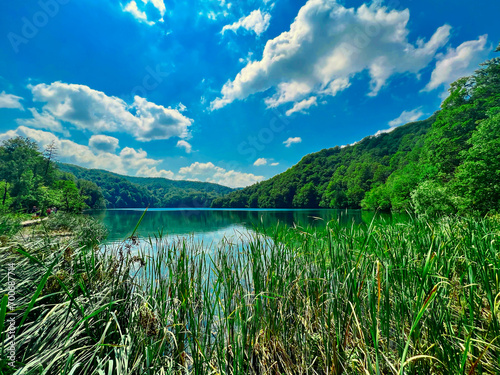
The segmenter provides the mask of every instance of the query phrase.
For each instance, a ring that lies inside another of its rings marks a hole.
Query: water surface
[[[289,226],[324,226],[326,221],[339,220],[342,225],[360,225],[369,224],[376,213],[357,210],[311,209],[296,210],[290,209],[192,209],[164,208],[162,209],[148,209],[138,229],[138,235],[143,238],[158,235],[178,237],[192,236],[197,240],[202,240],[206,242],[217,242],[226,237],[239,236],[243,234],[253,233],[256,227],[268,227],[283,224]],[[131,235],[145,209],[112,209],[88,211],[87,214],[103,222],[109,231],[108,241],[112,242],[122,240]],[[378,214],[377,218],[393,220],[393,216],[386,214]]]

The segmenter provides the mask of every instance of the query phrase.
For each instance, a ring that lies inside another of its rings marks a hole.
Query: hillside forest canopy
[[[102,170],[92,170],[72,165],[57,163],[57,149],[53,142],[41,151],[36,142],[23,136],[4,140],[0,147],[0,212],[18,212],[23,213],[44,212],[48,208],[56,207],[68,212],[80,212],[85,209],[165,207],[209,207],[214,199],[233,191],[230,187],[209,183],[186,181],[176,181],[159,178],[147,178],[123,176]]]
[[[3,141],[0,147],[0,212],[32,212],[41,210],[42,214],[48,208],[56,207],[69,212],[79,212],[86,208],[99,208],[104,207],[104,200],[101,189],[95,184],[89,181],[75,178],[73,174],[61,172],[57,167],[55,161],[57,154],[57,150],[53,142],[40,152],[36,142],[24,137],[17,137]]]
[[[345,147],[335,147],[307,155],[296,165],[281,174],[270,179],[214,200],[212,207],[299,208],[343,208],[391,211],[409,211],[431,216],[454,213],[478,215],[500,210],[500,58],[496,57],[483,63],[472,76],[462,78],[450,85],[449,96],[442,102],[441,109],[426,120],[407,124],[388,132],[368,137],[356,144]]]

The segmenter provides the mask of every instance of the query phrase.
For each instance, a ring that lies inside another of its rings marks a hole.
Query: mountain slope
[[[314,207],[337,208],[359,208],[403,211],[414,210],[417,214],[436,215],[457,213],[477,215],[500,210],[500,157],[498,151],[500,144],[500,57],[485,61],[472,76],[462,78],[451,84],[449,95],[441,105],[441,109],[428,119],[400,126],[391,132],[368,137],[356,144],[342,148],[336,147],[305,156],[299,163],[283,173],[263,182],[214,200],[212,207],[246,207],[309,208]]]
[[[209,207],[214,199],[222,196],[233,191],[231,188],[215,184],[202,182],[168,180],[161,178],[148,178],[125,176],[103,170],[89,169],[69,164],[59,163],[58,167],[62,172],[71,173],[79,179],[83,179],[91,181],[98,185],[101,189],[105,199],[107,208],[115,208],[152,207]]]
[[[329,207],[336,208],[359,208],[365,193],[377,184],[383,183],[392,172],[398,167],[399,161],[414,149],[422,146],[424,137],[434,121],[435,115],[426,120],[408,124],[400,127],[391,132],[365,138],[357,144],[348,146],[342,148],[338,146],[307,155],[296,165],[284,172],[270,179],[214,200],[212,207],[222,207],[303,208]]]

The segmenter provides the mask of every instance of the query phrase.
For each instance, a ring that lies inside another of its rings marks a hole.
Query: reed
[[[277,227],[261,229],[255,234],[225,240],[218,244],[205,244],[188,237],[175,240],[160,235],[139,241],[133,237],[119,244],[99,246],[94,242],[74,237],[66,241],[41,239],[18,244],[13,240],[1,248],[2,264],[15,263],[17,275],[17,374],[374,374],[500,374],[500,324],[500,217],[494,216],[480,219],[454,217],[430,221],[415,219],[402,223],[375,221],[369,226],[344,226],[335,221],[326,223],[322,229]],[[1,349],[3,374],[13,373],[6,360],[6,348],[10,345],[3,332]],[[2,269],[1,281],[4,286],[5,273]],[[5,318],[0,312],[0,327]]]

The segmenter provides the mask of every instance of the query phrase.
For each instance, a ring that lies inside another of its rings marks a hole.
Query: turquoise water
[[[177,237],[193,236],[197,240],[202,240],[206,242],[218,242],[224,237],[228,238],[253,233],[256,227],[263,227],[275,226],[279,223],[289,226],[324,226],[326,221],[337,220],[344,225],[360,225],[369,224],[374,217],[375,213],[353,210],[311,209],[313,210],[243,209],[149,209],[139,227],[137,234],[143,238],[157,235]],[[131,235],[145,209],[114,209],[106,210],[87,211],[87,214],[103,222],[109,231],[108,241],[112,242],[122,240]],[[377,214],[377,219],[394,220],[400,220],[400,217],[393,217],[387,214]]]

